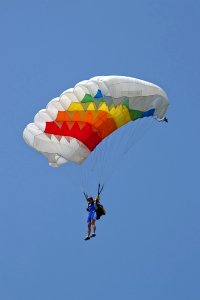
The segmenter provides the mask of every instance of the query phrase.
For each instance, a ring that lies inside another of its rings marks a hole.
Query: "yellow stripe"
[[[87,110],[92,111],[96,111],[97,109],[95,104],[91,102],[90,102],[87,108]]]
[[[101,102],[98,108],[99,109],[97,109],[95,104],[91,102],[88,104],[87,105],[87,110],[85,106],[83,107],[82,103],[78,102],[72,102],[68,108],[67,111],[72,112],[78,111],[82,111],[86,110],[87,111],[102,111],[106,112],[112,117],[115,122],[117,127],[121,127],[122,126],[128,122],[131,121],[131,118],[127,107],[123,105],[119,105],[115,107],[113,104],[109,107],[107,106],[106,102]]]
[[[105,102],[101,102],[101,103],[98,108],[98,111],[104,111],[108,113],[109,113],[109,110],[107,104]]]
[[[81,103],[79,102],[72,102],[68,108],[67,111],[84,111],[84,109]]]
[[[128,110],[126,106],[120,105],[116,107],[112,107],[110,111],[109,112],[114,120],[115,120],[115,122],[117,126],[117,127],[121,127],[122,126],[128,122],[131,121],[130,115]]]

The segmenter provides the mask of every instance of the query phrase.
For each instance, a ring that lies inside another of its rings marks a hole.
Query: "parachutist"
[[[85,240],[89,240],[90,238],[91,228],[92,226],[92,235],[95,235],[96,227],[95,222],[97,217],[95,207],[95,203],[92,197],[89,197],[87,198],[88,206],[86,210],[89,212],[87,220],[88,225],[88,229],[87,234],[85,238]]]
[[[98,195],[94,200],[93,197],[87,197],[88,208],[87,206],[86,210],[89,212],[87,220],[88,225],[88,229],[87,234],[85,238],[85,240],[89,240],[91,236],[92,237],[95,237],[96,235],[96,223],[95,225],[96,220],[99,220],[101,216],[106,214],[106,212],[103,206],[104,205],[101,205],[99,201],[100,199],[100,195]],[[91,232],[91,228],[92,230],[92,235]],[[84,195],[86,195],[85,192]]]

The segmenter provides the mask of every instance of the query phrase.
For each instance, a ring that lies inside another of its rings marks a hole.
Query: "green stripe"
[[[137,110],[133,110],[129,109],[130,116],[132,121],[133,121],[139,118],[142,118],[142,112]]]
[[[129,100],[130,99],[126,98],[122,101],[122,105],[126,106],[129,110]]]
[[[139,118],[142,118],[142,112],[138,110],[133,110],[129,108],[129,99],[127,98],[125,98],[121,104],[126,107],[127,107],[128,110],[130,115],[131,120],[133,121]],[[107,101],[104,100],[106,99],[100,98],[95,98],[95,99],[89,94],[85,94],[85,95],[82,101],[80,102],[83,103],[91,103],[95,102],[97,104],[98,101],[100,105],[102,103]],[[84,107],[84,109],[87,109],[87,107]]]
[[[90,102],[94,102],[94,101],[93,97],[89,94],[85,94],[85,95],[81,102],[84,103]]]

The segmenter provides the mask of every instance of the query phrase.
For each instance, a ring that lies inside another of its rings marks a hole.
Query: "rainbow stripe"
[[[105,138],[120,127],[131,121],[133,121],[139,118],[151,116],[154,114],[155,109],[151,109],[145,112],[129,109],[129,100],[127,97],[121,100],[121,104],[117,105],[114,105],[113,100],[109,99],[112,104],[108,105],[108,99],[104,99],[100,90],[98,90],[96,96],[93,97],[89,94],[85,94],[84,98],[79,102],[72,102],[66,111],[58,111],[57,115],[54,121],[46,122],[46,126],[44,132],[48,134],[53,134],[59,136],[66,136],[75,138],[83,143],[91,151]]]

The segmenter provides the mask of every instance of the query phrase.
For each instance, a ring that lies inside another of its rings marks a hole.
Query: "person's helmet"
[[[93,201],[94,201],[93,198],[94,197],[88,197],[87,200],[88,202]]]

